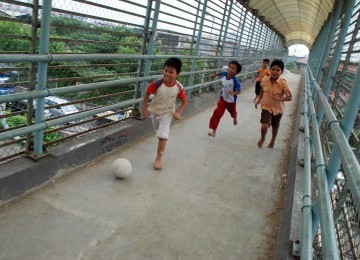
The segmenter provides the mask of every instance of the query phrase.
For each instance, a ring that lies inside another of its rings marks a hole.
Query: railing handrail
[[[333,186],[333,183],[328,183],[327,172],[327,166],[324,162],[319,133],[319,126],[317,121],[314,103],[316,98],[323,109],[334,143],[338,150],[341,159],[342,165],[348,181],[348,185],[350,189],[357,207],[360,207],[360,165],[341,127],[341,123],[336,117],[323,91],[313,75],[309,67],[305,71],[304,104],[304,115],[305,145],[304,166],[305,170],[303,194],[303,221],[302,232],[301,257],[305,259],[312,259],[312,239],[318,228],[318,223],[320,222],[321,231],[322,255],[325,259],[340,259],[335,233],[335,228],[331,204],[330,203],[330,193],[329,189]],[[309,180],[311,180],[311,172],[307,171],[311,168],[310,151],[310,139],[312,140],[314,147],[313,151],[315,155],[315,166],[313,171],[317,173],[317,197],[311,208],[309,204],[311,201],[311,190],[309,186]],[[312,122],[312,135],[308,137],[309,131],[309,122]]]
[[[57,88],[22,93],[0,96],[0,103],[4,103],[8,102],[33,98],[41,98],[61,94],[71,93],[77,91],[84,91],[94,89],[106,88],[114,86],[129,84],[146,80],[155,80],[163,75],[153,75],[151,76],[143,77],[120,80],[116,80],[104,82],[86,84]],[[110,110],[114,110],[142,103],[142,97],[137,99],[132,99],[115,104],[82,112],[47,121],[44,121],[40,123],[0,133],[0,141],[15,137],[21,135],[30,133],[37,130],[42,130],[54,126],[67,123]],[[190,90],[211,85],[217,82],[221,82],[221,78],[217,80],[209,81],[204,83],[196,84],[191,86],[185,87],[185,90]],[[205,70],[199,71],[182,73],[182,75],[187,75],[220,70],[218,69]],[[237,76],[240,77],[253,74],[255,71],[244,73]]]

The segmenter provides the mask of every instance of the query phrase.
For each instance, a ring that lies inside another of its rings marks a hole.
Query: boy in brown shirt
[[[274,60],[270,66],[270,77],[266,77],[262,80],[261,84],[262,88],[258,97],[255,102],[256,107],[260,102],[262,111],[260,120],[261,126],[261,138],[259,139],[257,144],[259,148],[261,148],[265,139],[268,129],[272,125],[272,138],[267,148],[273,148],[278,131],[279,126],[282,115],[284,111],[284,101],[292,101],[292,95],[288,85],[285,79],[280,78],[280,76],[284,70],[284,62],[280,60]]]

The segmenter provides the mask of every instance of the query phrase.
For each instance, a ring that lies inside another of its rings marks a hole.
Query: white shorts
[[[152,113],[151,112],[151,117],[154,128],[155,132],[156,130],[156,135],[158,138],[167,139],[169,138],[169,130],[173,115],[173,113],[168,113],[161,115],[156,115]]]

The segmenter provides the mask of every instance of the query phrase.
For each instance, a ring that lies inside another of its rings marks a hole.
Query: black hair
[[[231,60],[228,64],[228,65],[233,64],[237,66],[237,71],[236,69],[237,73],[240,73],[242,69],[242,65],[237,61],[235,60]]]
[[[164,67],[167,66],[175,68],[176,72],[179,74],[181,71],[182,63],[180,59],[175,57],[170,57],[172,58],[169,58],[165,61],[164,66]]]
[[[270,64],[270,68],[271,68],[276,65],[280,67],[281,71],[284,71],[284,62],[282,60],[276,59]]]
[[[263,59],[263,63],[264,62],[270,63],[270,60],[266,58],[267,59]]]

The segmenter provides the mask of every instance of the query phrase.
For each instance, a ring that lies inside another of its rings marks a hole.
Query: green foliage
[[[11,22],[4,21],[0,23],[0,30],[2,34],[14,35],[14,37],[4,37],[0,39],[0,51],[8,52],[12,52],[16,51],[21,52],[26,52],[30,51],[30,39],[22,39],[19,37],[27,37],[27,38],[31,36],[30,29],[31,31],[30,25],[23,24]],[[50,52],[55,53],[61,53],[65,52],[65,43],[57,41],[51,41],[49,47]],[[50,37],[56,37],[56,34],[52,33]]]
[[[130,29],[120,25],[119,26],[91,23],[87,21],[73,17],[57,16],[52,17],[51,39],[49,49],[49,53],[105,53],[130,54],[140,54],[143,40],[142,31],[137,29]],[[48,78],[57,79],[56,87],[62,87],[72,85],[99,82],[106,80],[111,80],[118,79],[129,73],[136,73],[139,59],[134,59],[130,60],[101,60],[70,62],[52,62],[48,68]],[[31,37],[31,25],[9,22],[0,22],[0,29],[3,34]],[[17,51],[28,52],[30,47],[30,41],[26,39],[16,39],[16,37],[5,38],[0,40],[0,50],[5,51]],[[109,89],[93,90],[86,93],[76,93],[76,97],[83,95],[89,98],[94,97],[114,91],[122,92],[124,89],[113,88]],[[21,66],[26,67],[29,63],[18,63],[14,66]],[[134,86],[130,86],[125,90],[131,90]],[[47,87],[54,87],[49,83]],[[104,66],[99,67],[99,64],[104,64]],[[96,64],[96,66],[91,66],[91,64]],[[27,77],[22,80],[27,80]]]
[[[48,143],[59,139],[63,137],[62,136],[60,132],[57,131],[53,132],[44,134],[44,138],[43,139],[44,143]],[[56,128],[52,127],[45,130],[51,130]]]
[[[26,116],[18,115],[14,115],[16,116],[10,116],[6,118],[6,122],[10,128],[23,125],[26,125]],[[46,143],[54,141],[60,139],[62,136],[60,132],[56,131],[55,132],[47,133],[44,136],[44,142]],[[56,128],[53,127],[49,128],[48,128],[44,131],[54,129]],[[3,127],[1,123],[0,125],[0,129]],[[25,135],[21,135],[21,137],[25,137]]]
[[[26,117],[24,116],[18,115],[14,115],[16,116],[11,116],[6,118],[6,123],[8,124],[10,128],[21,125],[25,125],[26,123]],[[0,125],[1,127],[3,126],[1,125]]]
[[[4,21],[0,21],[0,30],[3,37],[1,38],[0,39],[0,51],[8,52],[17,51],[25,52],[29,51],[30,45],[30,44],[29,40],[23,39],[18,39],[14,37],[4,37],[4,34],[26,37],[30,37],[30,26],[12,22]]]
[[[49,49],[50,53],[63,53],[67,50],[66,49],[65,43],[57,41],[51,41],[49,45]]]
[[[300,73],[296,62],[294,61],[290,61],[292,62],[288,62],[285,67],[291,72],[297,74],[299,74]]]
[[[85,41],[76,44],[70,43],[68,44],[67,49],[72,52],[79,53],[125,53],[129,54],[138,53],[139,49],[138,47],[134,48],[131,47],[123,49],[119,51],[119,47],[118,43],[120,42],[120,47],[124,47],[121,44],[136,44],[140,42],[140,37],[128,36],[132,32],[124,27],[118,26],[95,25],[75,18],[67,17],[54,17],[52,22],[55,26],[54,30],[56,34],[63,38],[81,40]]]

